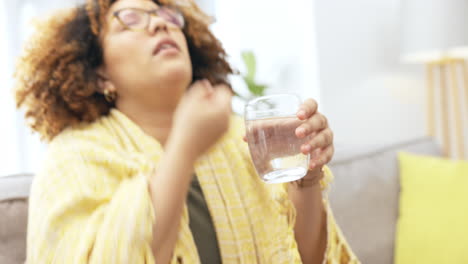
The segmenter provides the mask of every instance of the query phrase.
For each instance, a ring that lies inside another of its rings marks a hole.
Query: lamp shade
[[[402,60],[405,62],[428,62],[437,60],[447,57],[468,57],[468,0],[407,0],[402,1],[403,9],[403,21],[402,26],[403,33]]]

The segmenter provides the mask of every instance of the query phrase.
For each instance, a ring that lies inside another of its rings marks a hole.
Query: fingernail
[[[304,147],[305,151],[310,152],[312,148],[310,145],[307,145]]]
[[[297,114],[299,116],[305,116],[306,114],[307,113],[303,110],[299,110]]]
[[[299,128],[298,127],[297,132],[299,135],[304,135],[306,132],[307,131],[303,128]]]

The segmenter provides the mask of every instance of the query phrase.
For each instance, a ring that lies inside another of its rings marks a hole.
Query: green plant
[[[250,93],[247,97],[243,96],[236,92],[234,92],[236,96],[246,101],[256,97],[265,95],[265,91],[268,87],[268,85],[256,83],[257,63],[255,55],[252,51],[244,51],[241,55],[246,68],[246,73],[241,75]]]

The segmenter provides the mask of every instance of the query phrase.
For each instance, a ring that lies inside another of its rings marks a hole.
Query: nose
[[[148,32],[153,35],[154,34],[161,30],[167,32],[168,30],[168,22],[162,18],[157,16],[151,16],[148,28]]]

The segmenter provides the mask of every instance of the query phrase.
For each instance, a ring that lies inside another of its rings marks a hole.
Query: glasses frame
[[[159,17],[163,19],[170,24],[173,25],[178,28],[183,29],[185,26],[185,19],[182,12],[176,8],[168,6],[164,6],[156,9],[148,10],[147,10],[139,8],[130,8],[132,7],[124,8],[120,9],[114,12],[113,13],[113,18],[117,20],[125,29],[133,31],[147,31],[150,24],[151,18],[152,17]],[[146,18],[145,26],[142,28],[133,28],[124,23],[119,16],[120,13],[126,10],[132,10],[137,11],[143,13],[147,15]],[[182,25],[180,26],[170,21],[169,21],[159,14],[163,11],[168,10],[173,12],[180,17],[182,21]]]

